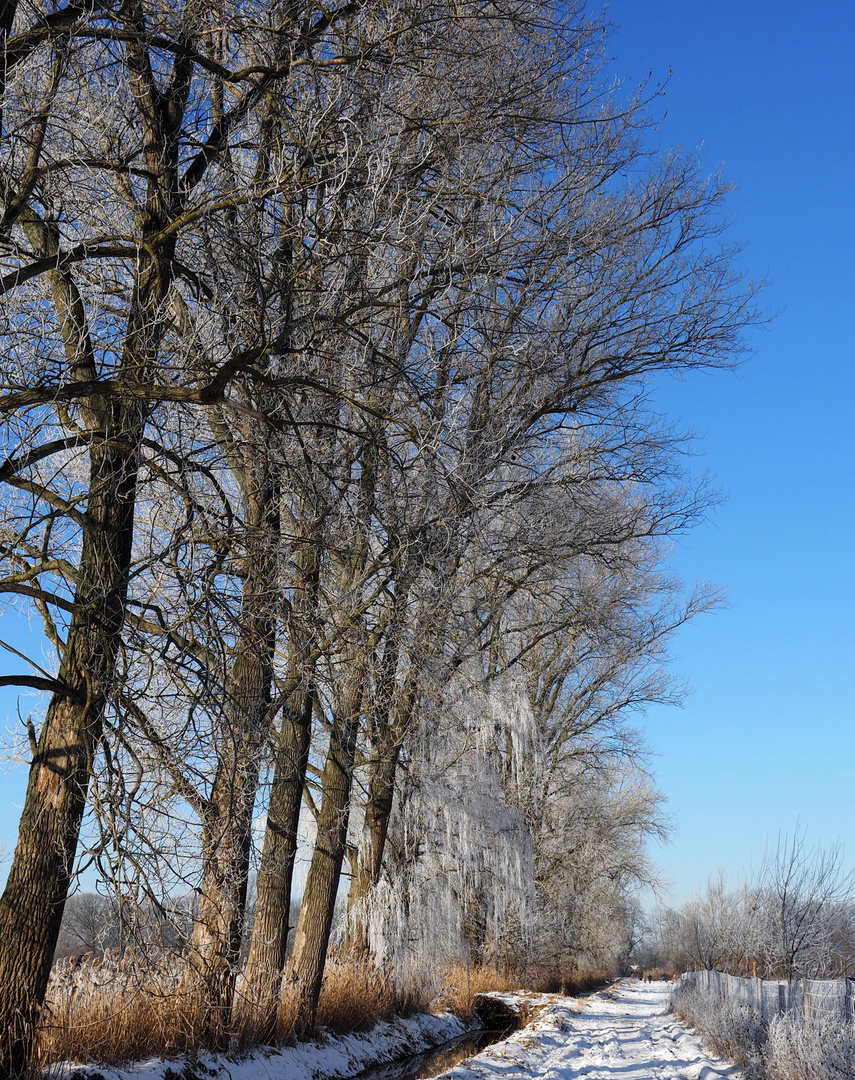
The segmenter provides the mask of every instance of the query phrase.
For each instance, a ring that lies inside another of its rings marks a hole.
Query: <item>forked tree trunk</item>
[[[365,675],[364,660],[354,660],[338,714],[334,716],[329,747],[321,779],[322,799],[317,825],[317,835],[298,920],[293,951],[288,970],[296,1013],[295,1030],[298,1037],[306,1037],[314,1027],[347,839],[352,778]]]

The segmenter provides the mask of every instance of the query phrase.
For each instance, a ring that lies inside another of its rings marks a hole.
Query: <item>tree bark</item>
[[[245,1042],[269,1043],[274,1037],[281,982],[286,958],[293,873],[296,854],[299,819],[309,753],[313,696],[310,690],[301,689],[293,695],[282,721],[261,860],[258,872],[256,909],[241,996],[236,1003],[236,1026]]]
[[[90,462],[91,484],[73,614],[57,681],[62,687],[52,697],[31,766],[15,854],[0,908],[0,1076],[18,1076],[26,1070],[40,1009],[43,1002],[71,876],[93,760],[101,737],[105,704],[121,636],[128,585],[137,474],[136,453],[142,426],[137,414],[130,422],[119,405],[110,410],[116,422],[109,439],[102,436],[92,447]]]
[[[354,659],[339,714],[334,716],[329,747],[321,779],[322,800],[317,825],[317,835],[296,930],[294,949],[289,966],[289,980],[293,985],[296,1012],[295,1031],[298,1037],[306,1037],[314,1027],[345,850],[349,820],[350,796],[358,727],[364,690],[364,658]]]
[[[227,1045],[243,926],[252,842],[252,825],[262,749],[269,730],[278,601],[279,490],[264,443],[242,473],[246,481],[247,533],[239,633],[232,667],[227,680],[219,760],[210,794],[203,811],[202,833],[203,865],[199,901],[191,944],[191,961],[196,976],[203,1015],[201,1038],[208,1045],[221,1048]]]
[[[298,571],[291,616],[292,648],[288,683],[295,685],[283,711],[257,883],[256,909],[241,997],[236,1002],[236,1026],[245,1040],[267,1043],[273,1038],[287,946],[293,872],[297,848],[299,820],[309,754],[314,693],[314,634],[320,573],[319,550],[313,534],[304,541],[296,554]]]

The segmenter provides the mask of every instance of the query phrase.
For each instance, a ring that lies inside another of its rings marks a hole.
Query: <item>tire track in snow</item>
[[[666,1011],[673,985],[667,982],[645,983],[626,979],[610,989],[592,996],[583,1005],[571,999],[553,998],[532,1024],[443,1075],[443,1080],[516,1080],[533,1076],[545,1080],[722,1080],[741,1080],[742,1075],[735,1065],[709,1055],[693,1032]]]

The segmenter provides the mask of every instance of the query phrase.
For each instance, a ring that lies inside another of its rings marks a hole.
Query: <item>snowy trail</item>
[[[697,1036],[666,1011],[673,985],[665,982],[647,983],[627,980],[587,1000],[580,1012],[579,1004],[566,1000],[549,1005],[531,1025],[443,1075],[443,1080],[512,1080],[516,1078],[541,1077],[545,1080],[711,1080],[739,1080],[741,1074],[734,1064],[713,1057],[704,1049]]]

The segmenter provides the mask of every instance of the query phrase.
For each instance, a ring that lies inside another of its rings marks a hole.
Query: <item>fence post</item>
[[[847,977],[845,980],[845,994],[844,998],[845,1008],[845,1018],[847,1022],[853,1022],[855,1019],[855,1014],[853,1011],[853,981]]]
[[[809,980],[806,978],[802,980],[803,992],[803,1009],[805,1022],[810,1020],[810,1001]]]
[[[779,1015],[784,1015],[787,1008],[786,991],[783,983],[778,983],[778,997]]]

